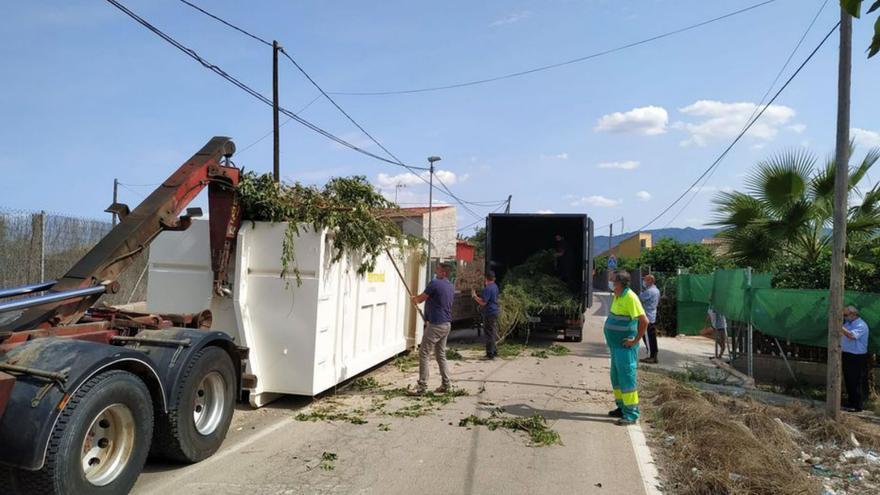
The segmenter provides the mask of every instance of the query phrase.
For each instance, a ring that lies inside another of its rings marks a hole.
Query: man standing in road
[[[452,308],[454,293],[454,285],[447,279],[452,267],[446,263],[441,263],[435,267],[436,278],[429,283],[423,293],[411,298],[416,305],[426,301],[425,310],[426,325],[419,350],[419,378],[415,393],[420,394],[426,393],[429,376],[429,362],[431,351],[434,351],[442,382],[436,393],[445,393],[452,389],[449,376],[446,355],[447,338],[451,330]]]
[[[846,408],[858,412],[863,410],[867,386],[869,328],[864,320],[860,318],[858,309],[853,306],[847,306],[844,311],[844,323],[841,330],[842,369],[847,395]]]
[[[618,418],[617,424],[623,426],[637,423],[639,416],[637,385],[638,352],[639,342],[645,334],[649,322],[638,296],[630,288],[630,275],[625,271],[617,271],[613,277],[614,294],[604,328],[604,336],[611,355],[610,378],[617,408],[609,412],[609,416]]]
[[[495,282],[495,276],[494,272],[490,270],[485,274],[485,285],[479,297],[473,289],[472,296],[482,309],[482,315],[486,340],[485,345],[487,359],[494,359],[497,355],[497,320],[499,312],[498,298],[499,296],[499,290]]]
[[[649,322],[647,329],[648,348],[649,356],[641,360],[642,363],[658,364],[657,356],[658,350],[656,326],[657,310],[660,298],[660,291],[655,285],[655,279],[653,275],[649,274],[643,278],[644,288],[640,294],[639,297]]]

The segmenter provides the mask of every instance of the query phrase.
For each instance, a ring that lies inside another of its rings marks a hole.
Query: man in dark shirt
[[[447,279],[452,267],[446,263],[441,263],[435,267],[436,278],[429,283],[423,293],[411,298],[416,305],[426,301],[425,310],[426,325],[419,351],[419,379],[417,384],[416,393],[421,394],[427,390],[427,384],[429,376],[429,360],[432,349],[438,362],[442,382],[436,393],[445,393],[451,390],[451,385],[446,357],[446,345],[451,326],[454,285]]]
[[[472,289],[472,296],[481,307],[486,340],[485,345],[487,359],[494,359],[497,354],[497,320],[499,312],[498,298],[499,296],[499,290],[495,282],[495,275],[493,271],[488,271],[485,276],[485,285],[479,297]]]

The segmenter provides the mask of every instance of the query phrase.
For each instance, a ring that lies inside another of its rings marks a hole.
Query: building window
[[[641,239],[640,242],[640,246],[642,250],[646,249],[646,239]]]

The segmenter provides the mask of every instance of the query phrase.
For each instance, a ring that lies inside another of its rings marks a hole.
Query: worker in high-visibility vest
[[[612,277],[614,292],[612,303],[604,327],[605,339],[611,353],[610,378],[617,408],[609,412],[609,416],[619,418],[616,423],[620,425],[631,425],[637,423],[639,416],[637,384],[638,351],[639,343],[645,334],[649,321],[638,296],[630,288],[631,278],[627,271],[617,271]]]

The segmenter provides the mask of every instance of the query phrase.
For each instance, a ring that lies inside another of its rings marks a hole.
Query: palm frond
[[[758,167],[745,181],[747,190],[773,208],[783,208],[792,203],[801,200],[805,195],[816,160],[814,156],[806,149],[793,149],[778,154],[758,163]]]
[[[715,210],[716,218],[712,224],[723,227],[735,227],[742,228],[758,221],[767,219],[767,214],[765,206],[760,200],[756,198],[741,192],[721,192],[716,195],[712,202],[716,204]]]
[[[851,168],[849,180],[849,189],[851,190],[855,189],[868,172],[879,159],[880,161],[880,148],[876,147],[868,151],[868,152],[862,160],[857,166]]]

